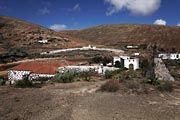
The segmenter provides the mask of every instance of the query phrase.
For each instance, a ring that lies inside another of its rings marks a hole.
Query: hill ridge
[[[35,52],[37,53],[43,51],[48,51],[49,49],[62,48],[77,46],[85,43],[80,41],[80,40],[70,37],[66,35],[61,34],[52,30],[39,25],[34,24],[30,22],[28,22],[15,18],[14,18],[7,16],[0,16],[0,54],[1,54],[8,51],[8,49],[13,48],[23,49],[27,52]],[[41,44],[37,41],[47,39],[50,41],[46,44]]]
[[[173,48],[180,52],[180,47],[179,49],[180,43],[180,27],[176,26],[166,26],[158,25],[138,24],[109,24],[107,25],[93,26],[93,27],[82,29],[80,30],[66,31],[60,32],[69,36],[78,38],[85,41],[89,41],[94,42],[98,44],[109,46],[120,47],[124,46],[126,44],[145,44],[150,45],[156,42],[160,49],[165,49],[168,51]]]

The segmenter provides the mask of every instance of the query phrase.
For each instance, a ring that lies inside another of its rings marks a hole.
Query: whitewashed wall
[[[120,69],[115,67],[110,67],[102,66],[104,67],[99,67],[98,69],[98,73],[101,74],[105,74],[106,71],[114,71]]]
[[[180,59],[180,54],[178,53],[164,53],[162,54],[158,54],[158,57],[164,59],[172,59],[170,60]]]
[[[30,73],[29,79],[31,80],[39,78],[45,77],[48,78],[46,77],[50,78],[56,76],[53,74],[40,74],[32,73],[31,75]]]
[[[59,72],[62,73],[69,71],[73,71],[80,72],[93,70],[99,73],[100,74],[104,74],[106,70],[113,71],[117,70],[120,68],[111,67],[97,66],[67,66],[65,67],[59,67]]]
[[[114,66],[116,62],[117,61],[121,62],[121,58],[117,56],[116,56],[114,57],[113,58],[113,62]]]
[[[31,73],[31,71],[21,71],[13,70],[9,70],[8,73],[8,80],[11,81],[12,85],[15,81],[20,80],[22,80],[24,75],[27,75]]]
[[[129,65],[132,64],[133,66],[133,68],[134,70],[139,69],[139,58],[135,58],[133,59],[124,59],[124,67],[129,69]]]

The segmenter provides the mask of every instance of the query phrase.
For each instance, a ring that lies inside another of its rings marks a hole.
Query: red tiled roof
[[[21,63],[21,64],[14,67],[9,70],[13,70],[26,71],[31,71],[32,73],[43,74],[54,74],[58,71],[58,67],[62,67],[64,66],[71,65],[74,63],[66,62],[29,62],[25,63]]]

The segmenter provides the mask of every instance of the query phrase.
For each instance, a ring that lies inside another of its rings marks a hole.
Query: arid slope
[[[89,28],[80,30],[69,31],[65,31],[61,33],[74,37],[79,38],[86,41],[90,41],[98,44],[110,46],[119,47],[130,44],[144,44],[151,45],[151,44],[156,42],[159,47],[169,51],[173,48],[180,52],[180,27],[165,26],[155,25],[147,25],[129,24],[115,24],[111,25],[103,25]]]
[[[51,30],[38,25],[37,25],[27,22],[17,19],[9,17],[4,16],[0,16],[0,49],[1,53],[4,52],[8,51],[10,48],[14,48],[19,49],[30,52],[38,52],[50,49],[63,48],[77,46],[83,44],[80,40],[69,37],[65,35],[60,34]],[[47,40],[48,38],[49,42],[46,44],[38,43],[39,40]]]

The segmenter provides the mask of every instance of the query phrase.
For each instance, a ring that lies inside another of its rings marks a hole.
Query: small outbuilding
[[[134,71],[135,70],[139,69],[139,58],[127,56],[116,56],[112,58],[114,58],[114,60],[113,61],[115,65],[116,61],[119,61],[123,67],[130,69],[131,67]]]

